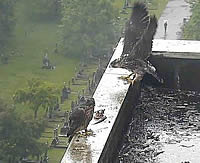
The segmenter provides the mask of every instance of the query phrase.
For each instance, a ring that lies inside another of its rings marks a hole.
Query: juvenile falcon
[[[86,135],[87,133],[87,128],[89,124],[89,123],[92,119],[93,118],[95,102],[94,98],[84,98],[84,100],[82,99],[81,103],[70,113],[69,118],[69,130],[67,134],[68,138],[69,136],[73,136],[76,132],[83,130],[85,130]]]
[[[120,58],[115,60],[111,62],[111,66],[115,68],[124,68],[132,72],[129,76],[125,77],[124,78],[133,83],[137,81],[141,81],[142,80],[144,75],[147,74],[152,76],[152,78],[153,78],[159,82],[161,82],[161,79],[160,79],[155,71],[156,71],[155,67],[148,61],[147,60],[151,54],[152,50],[152,44],[153,38],[156,32],[157,26],[157,20],[155,16],[150,16],[144,3],[136,2],[133,7],[132,10],[132,14],[130,20],[127,22],[126,27],[125,33],[124,46],[122,54]],[[130,78],[131,75],[134,75],[134,79],[132,81]]]

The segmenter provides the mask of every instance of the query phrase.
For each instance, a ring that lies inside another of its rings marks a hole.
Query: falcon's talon
[[[91,130],[92,131],[88,131],[84,133],[86,137],[87,136],[91,136],[94,135],[93,131]]]
[[[120,79],[128,81],[130,83],[131,83],[133,79],[131,79],[132,74],[134,79],[136,74],[135,73],[131,73],[131,74],[127,76],[123,76],[119,77]]]
[[[127,83],[133,83],[133,79],[128,78],[130,79],[126,80],[129,82]]]
[[[119,78],[128,82],[128,83],[132,83],[133,79],[132,79],[129,77],[133,74],[127,76],[123,76],[119,77]]]
[[[119,79],[126,80],[128,80],[129,76],[120,76]]]
[[[85,137],[85,135],[81,133],[79,133],[78,136],[78,138],[83,137]]]
[[[92,130],[88,130],[90,131],[80,132],[78,135],[78,137],[82,137],[93,136],[94,134]]]

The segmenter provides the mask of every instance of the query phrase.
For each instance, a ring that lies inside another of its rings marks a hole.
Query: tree
[[[82,1],[76,0],[63,0],[63,16],[61,30],[62,28],[62,42],[63,50],[64,54],[76,55],[79,56],[83,55],[84,56],[93,55],[99,53],[101,53],[103,49],[105,49],[106,45],[114,42],[115,28],[113,21],[117,16],[117,12],[112,5],[112,1],[108,0],[80,0]]]
[[[38,142],[37,140],[41,135],[41,134],[44,129],[44,125],[37,121],[25,121],[19,118],[15,113],[15,109],[11,107],[11,108],[1,102],[0,103],[0,155],[0,160],[11,163],[18,161],[21,158],[31,156],[38,156],[44,153],[45,147],[45,145]]]
[[[14,13],[15,1],[13,0],[0,0],[0,56],[2,55],[3,51],[4,50],[6,45],[9,41],[12,36],[13,30],[15,26],[15,18]]]
[[[185,39],[200,40],[200,0],[193,0],[191,1],[192,11],[192,15],[189,21],[186,25],[184,29],[184,37]]]
[[[55,86],[51,83],[43,81],[39,79],[33,79],[28,81],[28,85],[27,87],[22,89],[18,89],[14,95],[13,100],[14,98],[15,103],[27,103],[34,112],[34,116],[35,120],[37,117],[37,113],[40,108],[46,109],[46,113],[48,110],[48,108],[52,108],[56,106],[58,99],[58,93],[59,93]]]
[[[52,22],[52,19],[55,20],[59,18],[61,18],[61,11],[62,7],[61,4],[61,0],[23,0],[23,2],[25,5],[25,13],[28,17],[28,19],[43,21],[48,20],[48,21],[51,20]]]

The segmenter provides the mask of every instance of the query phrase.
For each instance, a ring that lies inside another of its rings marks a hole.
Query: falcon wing
[[[152,50],[152,46],[153,38],[156,32],[157,26],[157,18],[155,16],[151,16],[150,18],[150,22],[147,29],[145,31],[143,35],[140,40],[136,43],[131,52],[130,59],[133,57],[134,59],[138,59],[145,60],[151,55]]]
[[[135,2],[133,7],[131,16],[129,20],[126,24],[125,31],[124,47],[123,49],[122,56],[126,54],[130,54],[130,53],[132,50],[137,41],[141,38],[145,30],[148,26],[149,22],[149,15],[146,7],[144,3],[139,2]]]

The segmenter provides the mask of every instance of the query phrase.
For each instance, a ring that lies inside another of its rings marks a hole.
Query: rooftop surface
[[[199,53],[200,56],[200,41],[186,40],[168,40],[158,39],[154,39],[153,42],[153,46],[152,51],[155,52],[167,52],[184,53]]]
[[[153,55],[160,55],[166,57],[176,58],[191,59],[200,59],[200,41],[184,40],[170,40],[154,39],[153,42],[153,47],[152,49]]]

